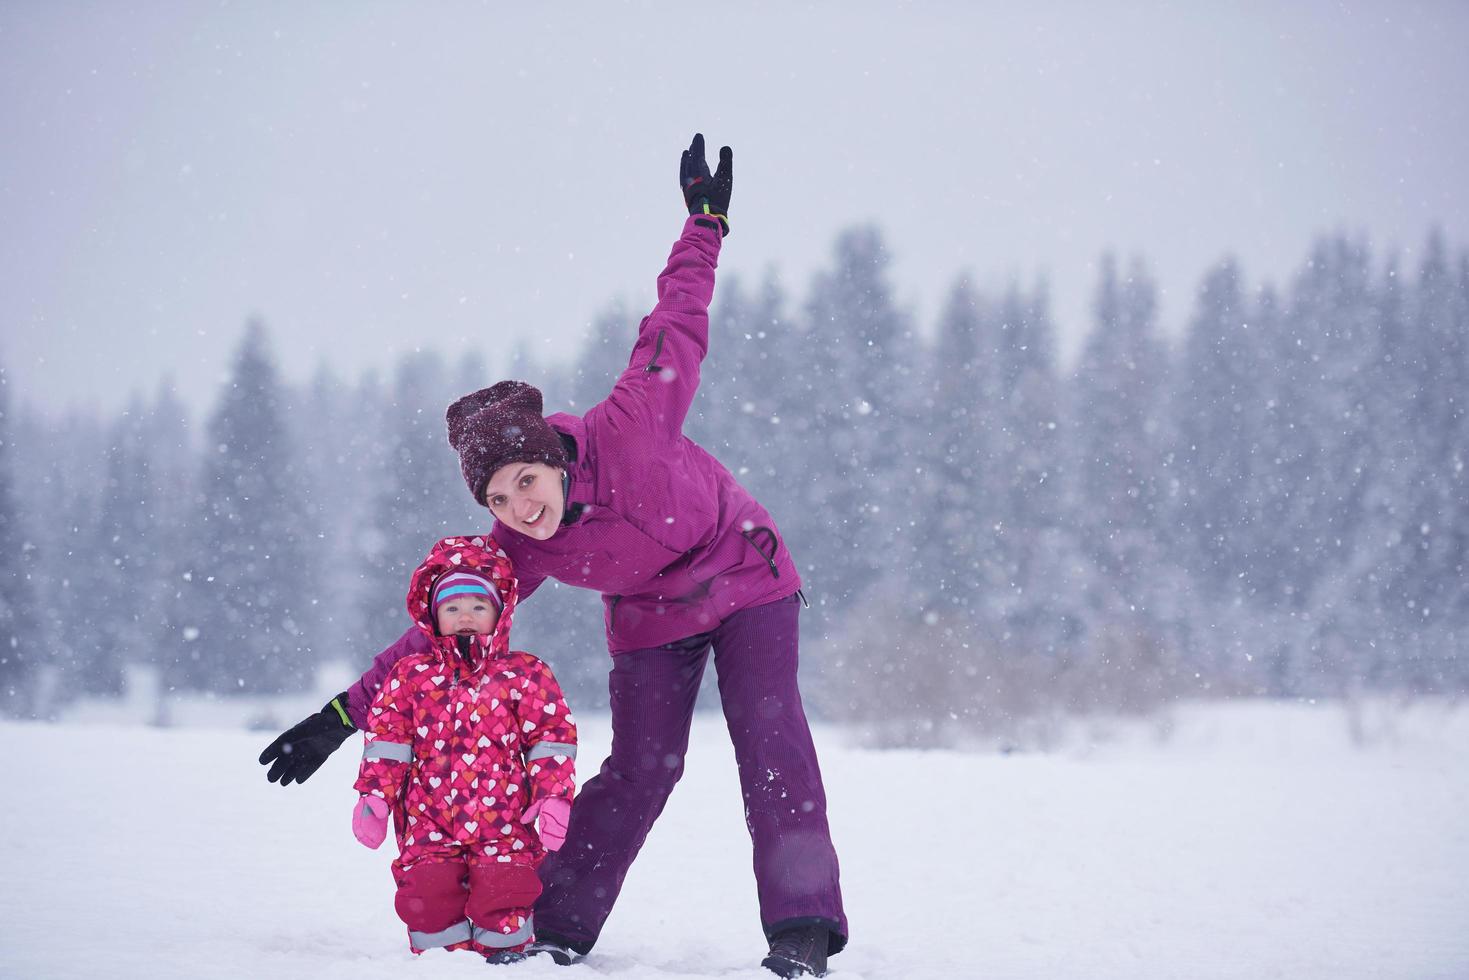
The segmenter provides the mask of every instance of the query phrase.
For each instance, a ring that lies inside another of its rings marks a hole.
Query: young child
[[[408,927],[410,946],[415,955],[431,948],[472,949],[494,963],[517,962],[533,936],[532,905],[542,889],[535,869],[548,850],[557,850],[564,839],[574,786],[576,727],[549,667],[528,653],[510,651],[508,637],[517,595],[511,564],[492,538],[453,538],[440,540],[414,574],[406,604],[418,628],[431,637],[431,649],[398,660],[369,708],[364,756],[355,787],[362,795],[353,812],[353,831],[362,844],[376,849],[385,838],[391,811],[400,854],[392,866],[397,887],[396,910]]]

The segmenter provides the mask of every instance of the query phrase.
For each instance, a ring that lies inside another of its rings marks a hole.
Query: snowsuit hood
[[[407,609],[417,628],[427,639],[429,648],[438,659],[471,675],[482,672],[489,663],[506,655],[509,650],[509,633],[518,596],[511,562],[492,538],[485,536],[443,538],[438,541],[412,575],[406,599]],[[441,636],[437,631],[432,604],[432,590],[444,573],[471,570],[488,577],[499,591],[503,602],[494,630],[489,634],[476,635],[470,638],[470,653],[468,658],[461,652],[454,636]]]

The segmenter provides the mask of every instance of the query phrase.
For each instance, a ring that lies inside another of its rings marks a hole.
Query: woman
[[[799,575],[770,516],[715,458],[681,433],[708,345],[708,313],[732,184],[732,153],[724,147],[715,174],[708,173],[702,135],[696,135],[681,160],[680,181],[690,216],[658,282],[658,305],[641,323],[631,359],[607,398],[580,417],[564,414],[543,418],[541,393],[523,382],[505,381],[457,400],[447,412],[449,437],[472,495],[496,518],[491,534],[514,563],[522,602],[548,577],[603,593],[611,677],[612,753],[573,804],[565,846],[540,869],[546,889],[535,907],[536,950],[564,964],[592,949],[623,879],[681,774],[696,694],[712,648],[722,704],[737,758],[751,835],[762,922],[771,950],[762,964],[781,976],[823,975],[827,957],[846,945],[847,931],[819,768],[797,686]],[[261,757],[283,783],[306,778],[355,726],[393,663],[423,642],[415,629],[380,654],[358,684],[280,738]]]

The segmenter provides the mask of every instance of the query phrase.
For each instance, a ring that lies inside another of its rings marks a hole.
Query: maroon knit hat
[[[484,490],[491,476],[504,465],[517,462],[539,462],[564,469],[569,465],[559,435],[542,418],[542,394],[536,387],[520,381],[504,381],[462,397],[449,407],[446,414],[449,444],[459,453],[462,474],[477,503],[484,505]]]

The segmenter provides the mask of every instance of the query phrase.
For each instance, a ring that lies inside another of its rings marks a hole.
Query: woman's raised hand
[[[711,177],[705,156],[704,138],[702,134],[695,134],[688,149],[682,153],[680,168],[680,185],[689,214],[708,214],[719,218],[725,234],[729,233],[728,210],[732,187],[732,149],[727,146],[721,147],[719,165]]]

